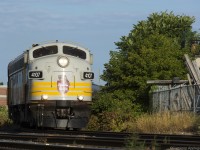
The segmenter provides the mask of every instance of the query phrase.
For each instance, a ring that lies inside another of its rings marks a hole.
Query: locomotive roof
[[[14,59],[9,62],[8,66],[12,65],[12,64],[20,59],[22,59],[24,57],[24,53],[26,53],[30,50],[34,48],[35,50],[37,46],[38,47],[52,45],[56,44],[57,45],[66,45],[78,48],[84,50],[89,51],[89,52],[91,51],[87,48],[78,43],[69,41],[64,42],[60,42],[57,40],[55,41],[48,41],[37,44],[32,44],[32,48],[31,46],[28,50],[25,51]]]
[[[56,44],[57,45],[66,45],[78,48],[83,49],[89,51],[89,49],[78,43],[69,41],[64,42],[60,42],[57,40],[55,41],[50,41],[34,44],[32,44],[32,46],[29,50],[35,47],[40,46],[44,46]]]
[[[24,57],[24,53],[27,53],[28,51],[29,50],[25,51],[21,54],[9,62],[8,66],[12,65],[13,63],[23,58]]]

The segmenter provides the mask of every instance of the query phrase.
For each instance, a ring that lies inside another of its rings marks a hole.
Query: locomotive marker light
[[[83,101],[84,97],[82,96],[78,96],[78,100]]]
[[[42,100],[47,100],[48,99],[48,95],[46,94],[44,94],[41,96]]]
[[[64,56],[60,56],[60,58],[59,56],[57,62],[59,66],[63,68],[67,67],[67,66],[69,63],[69,59],[68,58]]]

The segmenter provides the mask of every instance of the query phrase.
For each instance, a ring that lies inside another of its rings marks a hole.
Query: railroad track
[[[158,147],[162,150],[168,149],[172,148],[177,149],[190,150],[188,149],[195,150],[200,150],[200,135],[178,135],[160,134],[139,134],[135,137],[137,137],[139,143],[145,143],[145,145],[148,145],[152,147]]]
[[[118,135],[113,133],[112,132],[109,136],[108,132],[106,137],[105,134],[95,134],[95,132],[78,132],[52,131],[47,131],[43,132],[39,130],[34,130],[37,132],[31,132],[31,133],[26,131],[21,132],[17,132],[15,131],[14,133],[8,132],[1,132],[0,135],[0,147],[4,149],[6,148],[29,149],[61,149],[93,149],[100,150],[119,149],[123,149],[125,140],[124,136],[126,135],[124,134],[119,133]]]
[[[14,148],[19,149],[55,149],[62,149],[74,149],[72,150],[81,149],[105,150],[116,149],[126,149],[131,142],[137,144],[131,145],[136,147],[142,145],[146,145],[144,146],[152,148],[157,147],[163,150],[170,148],[181,148],[179,147],[200,149],[200,136],[196,135],[179,135],[157,134],[139,134],[108,132],[102,132],[80,131],[75,131],[53,130],[39,130],[21,129],[19,130],[14,130],[6,132],[0,132],[0,147],[4,149]]]

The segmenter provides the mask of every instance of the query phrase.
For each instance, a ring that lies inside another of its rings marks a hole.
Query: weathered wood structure
[[[188,76],[188,80],[179,80],[179,78],[175,78],[172,80],[153,80],[147,81],[148,84],[152,84],[156,85],[156,89],[154,89],[151,93],[151,107],[153,112],[172,111],[189,111],[200,112],[200,69],[199,71],[200,65],[200,57],[198,57],[194,60],[192,61],[186,53],[184,56],[186,61],[186,65],[189,73]]]

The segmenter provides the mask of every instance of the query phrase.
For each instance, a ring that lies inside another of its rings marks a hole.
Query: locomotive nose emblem
[[[58,75],[57,88],[60,93],[63,94],[67,93],[69,90],[70,83],[69,82],[66,75]]]

